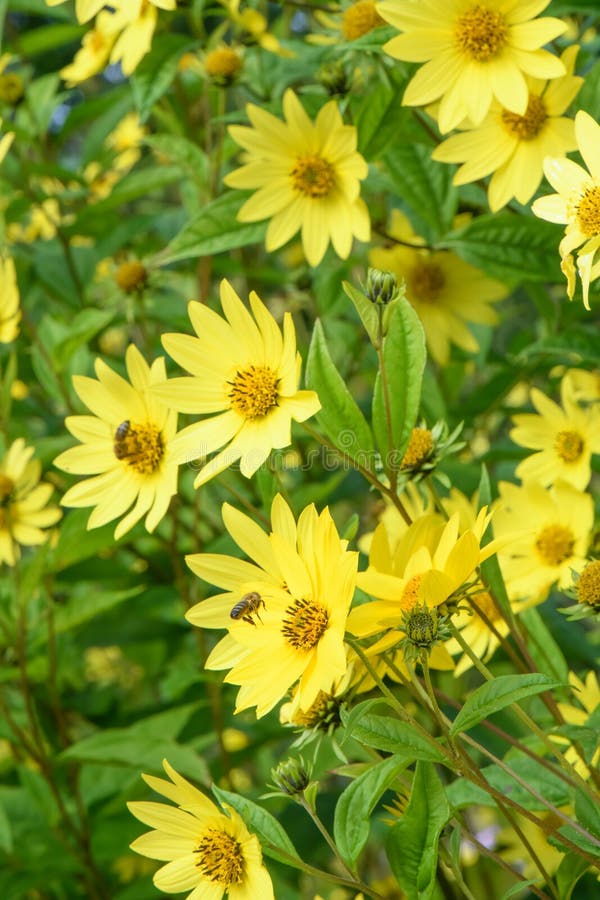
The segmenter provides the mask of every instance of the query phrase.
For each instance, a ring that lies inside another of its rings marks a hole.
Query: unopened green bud
[[[350,88],[344,63],[340,60],[336,60],[325,64],[318,70],[317,79],[320,83],[327,91],[330,96],[347,94]]]
[[[425,602],[422,604],[416,604],[413,609],[404,614],[402,626],[405,632],[407,641],[414,647],[429,649],[436,642],[439,632],[439,617],[435,608],[430,609]]]
[[[290,796],[303,793],[310,783],[310,777],[302,759],[289,758],[289,759],[278,764],[275,768],[271,770],[271,775],[274,785],[282,792]]]
[[[387,305],[396,296],[398,288],[395,274],[388,271],[384,271],[374,268],[369,268],[367,273],[366,292],[367,296],[372,303],[383,305]]]

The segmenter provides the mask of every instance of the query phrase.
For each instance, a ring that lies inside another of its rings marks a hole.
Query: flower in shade
[[[0,562],[14,566],[20,557],[20,546],[35,546],[45,542],[48,534],[44,529],[55,524],[61,518],[61,512],[57,506],[47,504],[54,489],[51,484],[40,481],[41,465],[39,461],[32,459],[35,451],[33,447],[26,446],[24,439],[20,438],[13,442],[0,461]]]
[[[478,344],[466,323],[496,324],[498,317],[491,305],[509,293],[508,288],[500,282],[488,277],[450,251],[430,251],[422,247],[423,239],[414,233],[407,218],[398,210],[393,210],[389,232],[390,236],[400,242],[387,248],[374,248],[369,254],[370,265],[393,272],[400,281],[405,280],[407,298],[415,309],[423,325],[429,352],[436,361],[442,365],[448,362],[451,343],[468,352],[477,352]]]
[[[438,119],[440,130],[446,132],[460,124],[466,116],[475,125],[479,125],[487,113],[494,97],[505,107],[518,115],[525,115],[528,102],[528,89],[525,77],[554,78],[564,74],[564,66],[556,56],[540,48],[566,30],[566,24],[557,18],[534,19],[548,4],[549,0],[524,3],[519,0],[440,0],[387,0],[376,7],[384,19],[402,32],[384,45],[384,50],[396,59],[423,64],[409,82],[402,101],[406,105],[426,105],[440,99]]]
[[[88,528],[98,527],[123,516],[115,530],[115,539],[121,537],[145,515],[145,528],[152,532],[164,516],[177,486],[177,465],[173,459],[170,446],[176,431],[177,415],[151,393],[150,387],[166,378],[164,358],[157,358],[149,367],[135,346],[131,344],[125,353],[129,382],[98,358],[95,364],[97,379],[81,376],[73,376],[74,389],[93,415],[77,415],[66,417],[66,428],[82,443],[60,454],[54,462],[57,467],[72,474],[93,476],[69,488],[62,500],[62,505],[70,507],[95,507],[88,520]]]
[[[20,299],[15,267],[12,257],[0,257],[0,343],[9,343],[15,340],[19,333],[19,325],[21,318],[21,312],[19,307]]]
[[[298,390],[301,359],[296,350],[295,330],[289,313],[285,313],[282,334],[274,319],[255,292],[250,293],[252,316],[229,283],[223,279],[220,294],[225,319],[204,304],[192,301],[187,308],[197,337],[171,333],[163,336],[163,345],[176,362],[189,372],[190,376],[171,379],[153,389],[155,395],[172,408],[191,414],[217,414],[182,429],[173,445],[173,453],[179,462],[203,458],[219,448],[225,448],[201,468],[195,480],[196,488],[238,460],[242,474],[250,478],[265,461],[271,450],[286,447],[291,443],[291,420],[304,421],[321,408],[316,392]]]
[[[153,830],[139,837],[130,845],[132,850],[146,857],[166,862],[155,874],[153,879],[156,887],[168,894],[190,891],[186,900],[220,900],[225,895],[232,900],[274,900],[273,886],[268,872],[263,863],[260,844],[256,836],[250,832],[236,811],[224,803],[222,811],[206,796],[178,773],[164,759],[163,766],[170,780],[147,775],[142,776],[148,785],[157,793],[176,804],[175,808],[162,803],[144,801],[127,803],[129,810],[138,819]]]
[[[268,535],[250,518],[226,504],[222,507],[225,526],[237,544],[255,562],[249,562],[217,554],[198,554],[187,557],[187,563],[195,574],[225,591],[203,601],[189,610],[187,617],[194,625],[212,628],[227,628],[229,632],[212,651],[205,666],[210,669],[231,669],[224,681],[240,685],[236,712],[256,705],[258,717],[264,715],[296,684],[295,705],[301,711],[309,710],[321,692],[329,693],[345,673],[347,665],[344,638],[346,619],[354,592],[358,553],[347,550],[347,541],[341,540],[327,507],[319,514],[313,505],[304,509],[296,522],[290,509],[281,496],[277,494],[271,508],[271,531]]]
[[[536,388],[531,389],[531,400],[538,413],[517,414],[513,418],[514,427],[509,434],[516,444],[538,451],[525,458],[516,468],[516,475],[523,480],[531,480],[547,486],[560,479],[583,491],[587,486],[591,476],[591,457],[593,453],[600,453],[600,411],[597,407],[583,408],[573,399],[569,380],[565,378],[561,384],[561,407]]]
[[[499,484],[501,505],[495,515],[494,524],[496,537],[501,539],[503,535],[525,528],[499,556],[501,566],[510,598],[530,600],[536,603],[543,602],[553,584],[557,583],[559,588],[569,587],[572,583],[573,572],[579,572],[586,564],[585,558],[590,540],[594,514],[592,497],[563,481],[557,481],[550,490],[537,483],[529,483],[519,486],[504,482]]]
[[[433,151],[432,158],[443,162],[462,163],[453,180],[456,185],[466,184],[492,174],[488,190],[489,206],[494,212],[500,209],[514,197],[522,204],[528,203],[543,178],[543,161],[546,156],[559,156],[576,149],[574,122],[563,114],[583,84],[583,78],[572,75],[579,47],[570,45],[561,56],[568,74],[548,81],[527,77],[528,105],[522,116],[494,101],[488,114],[480,126],[450,137]]]
[[[337,255],[344,259],[350,254],[353,236],[366,242],[370,237],[369,211],[360,196],[360,181],[367,176],[367,163],[357,151],[357,131],[354,126],[344,125],[337,104],[331,100],[319,112],[316,121],[312,123],[294,92],[288,89],[283,96],[284,121],[255,105],[249,104],[246,110],[253,126],[230,126],[229,131],[233,139],[246,151],[243,166],[226,176],[225,183],[236,188],[256,190],[239,210],[238,219],[244,223],[270,219],[266,236],[266,250],[271,251],[282,246],[300,230],[305,255],[311,266],[317,266],[331,241]]]
[[[572,253],[578,247],[577,268],[582,284],[584,306],[589,309],[589,284],[600,275],[600,259],[595,258],[600,247],[600,158],[598,151],[600,140],[600,125],[587,113],[581,110],[575,116],[575,133],[578,149],[588,169],[564,157],[548,157],[544,162],[544,174],[557,193],[539,198],[532,205],[533,212],[542,219],[566,225],[565,234],[559,245],[561,268],[567,279],[567,292],[570,299],[574,296],[576,272]]]

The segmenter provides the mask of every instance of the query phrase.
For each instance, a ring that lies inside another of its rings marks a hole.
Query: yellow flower
[[[314,14],[317,21],[328,29],[337,33],[335,37],[333,35],[313,34],[307,36],[307,42],[317,44],[331,44],[339,40],[340,34],[347,41],[354,41],[375,29],[386,24],[377,11],[375,0],[357,0],[341,8],[333,16],[321,10],[315,10]]]
[[[572,251],[583,245],[578,254],[577,267],[582,284],[584,306],[589,309],[589,284],[600,275],[600,260],[595,259],[600,243],[600,162],[597,150],[600,140],[600,127],[588,113],[581,110],[575,116],[575,132],[578,149],[588,169],[566,158],[547,157],[544,163],[545,176],[558,193],[540,198],[532,204],[532,211],[541,218],[555,223],[566,224],[565,235],[560,243],[561,268],[567,279],[567,294],[571,300],[575,289],[576,275]]]
[[[596,404],[600,402],[600,370],[596,369],[587,370],[581,369],[568,369],[564,375],[564,379],[568,384],[568,388],[574,399],[578,402],[584,404]]]
[[[148,132],[146,127],[141,124],[138,112],[131,112],[124,116],[118,125],[108,136],[105,141],[105,145],[117,154],[112,165],[121,173],[126,172],[137,162],[141,155],[141,145]]]
[[[531,400],[538,414],[520,414],[513,417],[514,427],[510,433],[511,439],[521,446],[540,451],[527,457],[516,467],[516,475],[523,480],[531,480],[547,486],[560,479],[583,491],[591,479],[591,453],[600,453],[600,410],[594,407],[585,410],[574,400],[569,386],[569,382],[565,377],[561,384],[562,407],[552,401],[536,388],[531,389]]]
[[[229,126],[231,137],[246,151],[243,166],[225,177],[225,184],[237,188],[258,190],[244,203],[237,216],[241,222],[252,222],[270,218],[266,239],[266,248],[269,252],[285,245],[300,229],[305,257],[314,267],[322,260],[330,241],[339,257],[346,259],[350,253],[353,236],[365,242],[370,238],[370,223],[367,207],[359,196],[360,182],[367,174],[367,163],[357,151],[357,130],[352,126],[344,125],[336,102],[330,101],[322,108],[313,124],[294,93],[288,89],[283,98],[284,122],[252,103],[246,107],[252,126]]]
[[[369,252],[369,265],[395,273],[399,281],[405,280],[407,298],[418,314],[424,328],[429,352],[436,362],[444,366],[449,360],[451,343],[468,352],[478,352],[478,344],[466,323],[496,324],[498,317],[490,305],[508,294],[508,288],[500,282],[486,276],[450,251],[430,251],[420,247],[424,240],[414,233],[407,218],[398,210],[393,210],[389,232],[392,238],[415,245],[414,249],[399,243],[387,248],[375,248]]]
[[[79,23],[85,23],[95,16],[106,4],[106,0],[76,0],[75,10],[77,19]],[[65,0],[45,0],[48,7],[53,7],[65,2]]]
[[[19,325],[21,318],[21,312],[19,308],[20,298],[14,262],[12,258],[0,256],[0,343],[9,343],[15,340],[19,333]]]
[[[15,132],[7,132],[0,137],[0,163],[4,160],[11,146],[15,136]],[[0,126],[2,126],[2,120],[0,117]]]
[[[517,0],[431,0],[416,3],[411,0],[387,0],[376,7],[386,21],[403,32],[383,46],[393,58],[410,62],[425,63],[409,82],[403,98],[403,105],[425,105],[440,100],[438,119],[440,130],[446,132],[457,126],[467,117],[475,127],[480,124],[489,110],[493,98],[513,113],[524,116],[528,102],[528,90],[525,75],[541,78],[554,78],[564,74],[564,66],[558,58],[541,47],[565,31],[567,25],[555,18],[532,19],[548,5],[549,0],[533,0],[527,3]]]
[[[210,669],[231,669],[224,681],[239,685],[236,712],[256,705],[258,717],[268,712],[297,684],[295,704],[299,710],[309,711],[321,691],[329,693],[347,669],[344,635],[347,615],[354,592],[358,553],[347,551],[347,541],[341,540],[327,508],[318,514],[313,504],[304,509],[296,523],[291,511],[281,496],[277,494],[271,508],[272,531],[268,535],[250,518],[225,503],[222,518],[233,540],[256,562],[252,563],[216,554],[200,554],[187,557],[187,563],[196,575],[222,588],[225,592],[202,601],[190,610],[186,617],[196,626],[213,628],[228,628],[229,632],[212,651],[205,666]]]
[[[108,63],[111,52],[119,32],[119,19],[117,13],[103,10],[97,17],[93,28],[84,35],[81,46],[72,62],[60,71],[61,76],[65,81],[68,87],[73,87],[103,70]]]
[[[291,443],[291,420],[304,421],[321,408],[316,392],[297,390],[301,361],[296,349],[295,330],[289,312],[284,315],[283,335],[269,312],[254,291],[250,295],[251,315],[229,283],[223,279],[220,294],[225,320],[203,303],[192,301],[187,308],[197,337],[171,333],[162,337],[166,351],[192,376],[172,379],[153,389],[156,396],[173,408],[189,414],[218,414],[182,429],[173,446],[173,453],[179,462],[203,458],[221,447],[225,448],[202,467],[195,480],[196,488],[238,460],[242,474],[250,478],[266,460],[271,450],[284,448]]]
[[[230,85],[235,79],[241,70],[243,63],[241,55],[232,47],[225,45],[214,48],[205,54],[204,61],[204,72],[217,84],[223,86]]]
[[[156,359],[149,368],[136,346],[130,345],[125,355],[129,382],[115,372],[100,359],[96,360],[95,369],[98,380],[82,376],[74,376],[73,381],[77,394],[94,415],[77,415],[68,417],[65,422],[68,429],[82,444],[59,454],[54,464],[68,473],[93,476],[71,487],[62,498],[62,505],[74,507],[95,507],[88,520],[88,528],[95,528],[123,516],[115,531],[115,539],[121,537],[146,514],[145,527],[151,533],[164,516],[177,486],[177,464],[172,460],[171,445],[176,429],[177,415],[166,408],[150,391],[151,386],[165,379],[165,363],[162,357]]]
[[[563,851],[556,848],[548,840],[548,833],[556,832],[565,822],[552,812],[541,811],[535,814],[545,825],[545,829],[538,826],[523,816],[515,813],[515,821],[538,860],[539,859],[549,876],[554,874],[565,856]],[[524,878],[539,884],[542,878],[538,869],[523,841],[511,826],[507,826],[499,831],[497,838],[500,856],[507,862],[517,868]],[[561,812],[572,815],[572,810],[562,807]]]
[[[561,56],[568,74],[550,81],[527,77],[528,103],[525,113],[520,115],[509,110],[496,101],[492,103],[489,113],[479,127],[450,137],[433,151],[432,158],[443,162],[462,163],[453,180],[456,186],[472,182],[493,173],[488,190],[489,209],[496,212],[514,197],[522,204],[528,203],[542,181],[544,157],[562,155],[576,149],[574,122],[563,114],[583,84],[583,78],[572,75],[579,47],[571,45]]]
[[[495,535],[500,540],[504,534],[514,533],[526,523],[527,530],[517,537],[508,549],[498,554],[509,594],[512,598],[530,600],[536,603],[542,603],[554,583],[561,589],[572,585],[572,572],[583,568],[593,525],[593,501],[591,496],[580,491],[563,481],[557,481],[550,490],[537,483],[529,483],[519,486],[504,482],[499,485],[502,504],[494,516]]]
[[[130,845],[132,850],[144,856],[167,862],[154,874],[153,882],[158,889],[169,894],[192,890],[187,900],[220,900],[225,893],[232,900],[274,900],[272,881],[263,863],[260,844],[256,836],[249,831],[236,811],[223,803],[223,813],[212,801],[180,775],[164,759],[163,766],[171,781],[147,775],[142,776],[148,785],[156,792],[176,804],[176,808],[155,802],[128,802],[128,809],[137,819],[154,829],[138,838]]]
[[[20,438],[13,442],[0,461],[0,562],[13,566],[20,557],[20,546],[32,546],[44,543],[48,534],[43,530],[56,523],[61,518],[61,512],[55,505],[47,505],[53,490],[52,484],[40,482],[41,470],[40,461],[32,459],[35,449],[26,445],[24,439]]]
[[[174,10],[176,6],[176,0],[120,0],[117,12],[117,17],[120,33],[112,49],[110,56],[110,63],[120,63],[124,75],[130,75],[135,69],[141,60],[150,50],[158,18],[157,8],[165,10]]]
[[[268,30],[269,24],[266,18],[257,10],[245,5],[244,9],[240,12],[240,0],[218,0],[224,6],[231,21],[263,49],[283,57],[290,58],[296,56],[293,52],[281,46],[279,40]]]
[[[588,671],[584,682],[571,671],[568,677],[575,698],[579,705],[561,703],[557,704],[560,712],[565,722],[570,725],[585,726],[600,705],[600,687],[596,671]],[[577,751],[575,747],[569,747],[565,753],[565,758],[584,779],[589,778],[590,772],[588,767]],[[600,760],[600,746],[597,745],[591,762],[595,768]],[[558,743],[566,743],[567,739],[558,735],[550,735]]]

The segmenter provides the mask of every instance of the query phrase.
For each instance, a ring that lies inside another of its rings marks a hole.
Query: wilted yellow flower
[[[81,507],[95,506],[88,520],[88,528],[95,528],[123,516],[115,530],[115,539],[121,537],[145,515],[145,528],[152,532],[165,514],[177,486],[177,465],[173,460],[171,446],[176,430],[177,414],[167,409],[150,391],[151,386],[166,378],[164,357],[157,358],[149,367],[135,346],[130,344],[126,353],[127,370],[130,381],[124,379],[98,358],[94,364],[98,380],[82,376],[74,376],[73,381],[76,392],[93,414],[69,416],[65,422],[67,428],[82,444],[59,454],[55,462],[56,467],[73,474],[94,476],[71,487],[60,501],[64,506]]]
[[[0,256],[0,343],[9,343],[15,340],[19,333],[19,325],[21,318],[21,312],[19,307],[20,299],[15,267],[13,259],[7,256]]]
[[[170,780],[147,775],[141,776],[152,789],[176,804],[176,808],[155,802],[128,802],[129,811],[138,819],[155,830],[138,837],[131,845],[131,849],[144,856],[167,862],[154,874],[153,882],[158,889],[169,894],[191,890],[187,900],[220,900],[225,893],[232,900],[274,900],[272,881],[263,863],[260,844],[256,836],[248,831],[243,821],[235,810],[223,803],[224,813],[205,795],[179,774],[164,759],[163,766]]]
[[[326,104],[312,123],[294,92],[288,89],[283,98],[284,122],[256,105],[248,104],[247,111],[253,127],[230,126],[229,131],[234,140],[246,150],[243,166],[225,177],[225,184],[236,188],[257,190],[239,210],[238,219],[244,223],[270,219],[266,237],[266,250],[271,251],[285,245],[300,229],[305,256],[313,267],[322,260],[330,241],[339,257],[345,259],[350,253],[353,237],[366,241],[370,238],[370,222],[367,208],[360,196],[360,181],[367,176],[367,163],[357,151],[357,130],[352,126],[344,125],[337,105],[333,100]]]
[[[600,275],[600,260],[595,258],[600,245],[600,159],[598,155],[598,147],[600,143],[600,127],[588,113],[581,110],[575,116],[575,132],[578,149],[588,170],[566,158],[547,157],[544,163],[545,176],[558,193],[540,198],[533,203],[532,210],[539,218],[566,225],[565,235],[560,243],[561,268],[567,279],[567,294],[572,299],[575,290],[576,274],[572,251],[581,246],[577,259],[577,267],[582,285],[584,306],[589,309],[589,284]]]
[[[301,360],[296,348],[295,331],[290,313],[285,313],[282,334],[274,319],[255,292],[250,293],[251,315],[229,283],[225,279],[221,283],[220,296],[225,318],[199,302],[191,301],[188,310],[196,335],[168,334],[162,337],[166,351],[192,376],[171,379],[153,388],[154,394],[174,409],[191,414],[217,414],[184,428],[173,445],[174,457],[181,462],[202,459],[219,448],[225,447],[200,469],[195,481],[196,488],[239,460],[242,474],[250,478],[265,461],[272,449],[281,449],[291,444],[291,421],[304,421],[321,408],[315,391],[298,391]]]
[[[62,514],[58,507],[47,504],[54,489],[51,484],[40,482],[41,466],[40,461],[32,459],[35,451],[33,447],[26,446],[24,439],[20,438],[13,442],[0,461],[0,562],[14,566],[20,556],[20,546],[32,546],[44,543],[49,535],[45,530],[58,521]]]

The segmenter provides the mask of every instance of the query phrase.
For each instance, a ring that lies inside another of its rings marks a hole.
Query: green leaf
[[[65,324],[65,335],[62,340],[58,341],[52,349],[52,357],[59,371],[63,369],[77,349],[84,344],[86,344],[109,324],[115,316],[114,310],[88,308],[83,310],[72,318],[67,327]]]
[[[379,322],[379,318],[377,308],[374,303],[369,300],[363,292],[356,289],[349,282],[343,281],[342,284],[343,290],[352,301],[359,315],[372,343],[376,345],[378,340]]]
[[[386,472],[398,469],[417,418],[420,401],[422,380],[426,357],[424,331],[416,312],[407,300],[399,298],[393,305],[388,323],[388,328],[383,345],[383,358],[387,382],[387,394],[389,401],[391,444],[389,439],[386,404],[384,394],[384,382],[381,371],[377,375],[373,399],[373,429]]]
[[[454,720],[450,729],[450,734],[455,735],[463,731],[467,731],[484,719],[503,708],[524,698],[559,686],[560,682],[540,673],[498,676],[492,681],[484,683],[470,695]]]
[[[359,721],[354,723],[351,734],[354,739],[367,746],[393,753],[408,753],[413,761],[418,759],[436,762],[445,762],[444,753],[436,748],[434,740],[429,741],[415,730],[412,725],[387,716],[377,715],[364,715]]]
[[[65,605],[58,606],[56,610],[54,626],[56,633],[63,633],[79,626],[93,618],[109,610],[131,598],[138,595],[145,590],[145,585],[136,585],[135,587],[118,591],[111,591],[99,588],[90,590],[84,595],[79,594],[73,598],[73,602],[69,602]]]
[[[85,27],[77,24],[61,23],[24,30],[19,37],[19,53],[27,58],[52,51],[67,44],[73,43],[80,39],[86,31]]]
[[[162,34],[160,40],[154,42],[152,49],[144,58],[131,77],[131,85],[134,99],[142,122],[147,118],[154,104],[169,88],[177,73],[179,61],[183,54],[194,47],[195,43],[187,36],[176,34]]]
[[[589,795],[578,789],[575,795],[575,814],[578,822],[595,837],[600,839],[600,808],[596,802],[592,801]]]
[[[453,219],[456,213],[458,200],[458,192],[452,183],[453,173],[451,167],[439,164],[431,159],[431,148],[420,143],[412,143],[403,145],[395,145],[384,157],[389,174],[400,197],[409,205],[416,229],[431,241],[435,241],[451,229]]]
[[[337,847],[347,864],[353,868],[368,839],[370,828],[370,815],[383,794],[392,785],[400,771],[406,768],[412,761],[410,754],[404,753],[395,755],[371,767],[356,779],[343,791],[336,805],[334,821],[334,839]]]
[[[519,613],[519,620],[527,632],[527,648],[535,663],[538,668],[548,673],[562,683],[568,684],[569,667],[563,653],[550,632],[537,609],[532,608]]]
[[[564,282],[564,277],[560,271],[558,247],[562,232],[556,225],[534,217],[505,212],[476,217],[465,227],[445,238],[440,246],[455,252],[470,264],[514,286],[524,281],[536,281],[558,283]]]
[[[571,853],[564,856],[559,866],[555,876],[556,884],[559,894],[559,900],[570,900],[574,889],[578,881],[587,870],[590,865],[588,861]]]
[[[0,800],[0,849],[6,853],[11,853],[13,846],[13,840],[11,823],[4,805]]]
[[[243,819],[246,824],[260,839],[263,851],[267,855],[290,866],[290,857],[300,861],[300,857],[283,827],[273,816],[264,809],[246,798],[213,785],[212,790],[218,800],[229,805],[235,809]]]
[[[526,881],[519,881],[515,884],[510,887],[502,896],[501,900],[509,900],[509,898],[513,897],[522,892],[524,888],[530,885],[535,884],[536,879],[530,879]]]
[[[435,890],[439,836],[450,815],[450,810],[443,785],[432,763],[418,762],[416,769],[410,801],[400,821],[390,829],[386,843],[386,851],[391,868],[408,900],[428,900]]]
[[[237,220],[237,214],[244,200],[239,193],[231,190],[207,205],[199,215],[188,223],[182,230],[156,258],[155,263],[159,265],[167,265],[180,260],[212,255],[251,244],[262,243],[266,230],[266,223],[242,223]]]
[[[188,139],[178,135],[168,134],[148,136],[144,142],[162,157],[166,158],[170,163],[179,165],[186,175],[205,189],[208,182],[208,160],[204,151],[197,145]]]
[[[375,450],[370,428],[331,358],[321,323],[317,318],[314,327],[306,364],[306,385],[317,392],[321,403],[321,409],[317,415],[317,420],[337,449],[371,471],[373,465]]]

